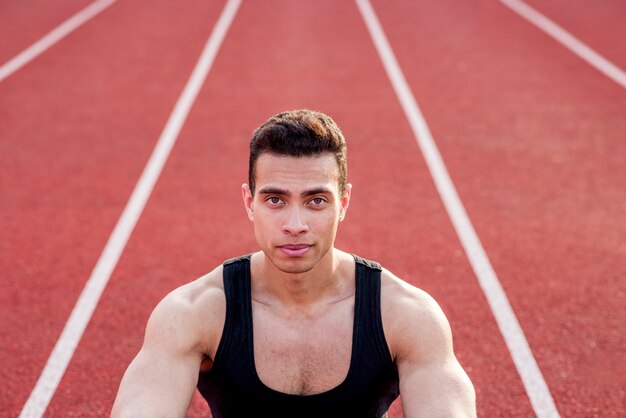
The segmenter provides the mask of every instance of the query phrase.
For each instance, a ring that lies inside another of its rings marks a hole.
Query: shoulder
[[[146,330],[146,344],[156,340],[161,344],[170,345],[177,349],[198,351],[208,355],[214,354],[221,336],[225,315],[226,306],[222,276],[223,267],[220,265],[209,273],[192,282],[175,289],[162,299],[150,316]]]
[[[449,323],[438,303],[428,294],[422,290],[406,282],[384,268],[381,274],[381,307],[384,330],[392,356],[399,362],[408,357],[415,361],[426,363],[434,359],[433,357],[453,355],[452,350],[452,338]]]

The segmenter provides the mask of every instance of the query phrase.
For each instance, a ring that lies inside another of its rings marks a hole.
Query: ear
[[[244,203],[245,208],[249,219],[250,221],[254,221],[254,215],[252,207],[253,198],[252,193],[248,184],[244,183],[242,186],[242,195]]]
[[[341,221],[345,218],[348,207],[350,202],[352,185],[348,183],[345,188],[344,194],[340,201],[341,206],[340,210],[339,219]]]

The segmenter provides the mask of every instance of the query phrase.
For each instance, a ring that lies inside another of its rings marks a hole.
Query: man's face
[[[327,153],[316,157],[304,157],[300,158],[262,154],[256,162],[255,173],[255,193],[253,198],[247,185],[243,186],[243,196],[249,218],[253,221],[256,240],[262,250],[275,267],[284,272],[299,273],[311,271],[333,246],[340,216],[344,215],[349,203],[351,188],[348,184],[344,196],[340,196],[338,182],[338,166],[333,154]]]

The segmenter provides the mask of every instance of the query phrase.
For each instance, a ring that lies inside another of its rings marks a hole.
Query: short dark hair
[[[347,180],[347,149],[344,137],[338,126],[329,116],[317,111],[303,109],[284,112],[274,115],[259,127],[254,133],[250,142],[250,149],[248,183],[253,196],[255,189],[255,167],[258,157],[264,153],[280,156],[305,157],[318,156],[324,153],[332,153],[335,157],[339,171],[339,187],[340,195],[344,196]]]

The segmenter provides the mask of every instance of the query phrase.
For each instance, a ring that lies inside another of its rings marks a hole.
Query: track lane
[[[626,70],[626,28],[624,24],[626,20],[626,4],[620,0],[607,0],[592,3],[582,0],[523,0],[573,34],[590,47],[608,59],[623,70]]]
[[[611,79],[626,90],[626,73],[617,66],[589,47],[575,36],[544,15],[521,0],[501,0],[501,3],[517,13],[521,17],[529,22],[583,60],[607,77]]]
[[[244,2],[161,178],[51,405],[48,414],[108,414],[121,375],[141,344],[143,328],[149,312],[168,291],[200,275],[230,256],[254,250],[252,233],[241,204],[239,188],[246,178],[247,142],[252,130],[273,112],[305,106],[327,111],[339,121],[350,143],[350,179],[355,185],[353,203],[340,233],[338,247],[379,260],[397,274],[427,290],[438,299],[451,319],[458,356],[478,386],[480,411],[493,415],[511,410],[532,413],[506,349],[442,207],[410,131],[354,4],[346,2]],[[497,394],[508,397],[515,406],[493,407],[488,399]],[[200,416],[207,409],[196,397],[189,416]],[[474,337],[478,328],[485,338],[479,340]],[[105,347],[107,353],[95,358]],[[396,408],[393,417],[402,416]]]
[[[52,2],[44,0],[27,0],[23,1],[5,1],[0,4],[0,65],[11,59],[47,33],[62,23],[68,18],[93,2],[93,0],[74,0],[59,2]]]
[[[126,201],[182,88],[221,5],[207,5],[202,2],[188,2],[182,7],[166,2],[150,2],[150,7],[137,2],[125,2],[122,6],[115,5],[60,44],[53,53],[45,55],[1,84],[0,163],[3,167],[0,192],[3,216],[0,221],[3,234],[0,263],[3,267],[3,286],[0,295],[0,332],[8,337],[1,347],[3,357],[13,359],[4,367],[1,375],[7,386],[0,399],[0,409],[16,417],[36,381],[73,305]]]
[[[388,76],[413,132],[414,137],[419,146],[444,206],[493,314],[536,414],[541,418],[558,416],[555,405],[516,316],[511,307],[506,294],[460,198],[427,123],[415,99],[375,12],[368,0],[357,0],[357,4],[369,31]]]
[[[117,0],[98,0],[84,8],[69,18],[15,56],[7,62],[0,66],[0,82],[2,81],[35,59],[76,30],[90,20],[112,5]]]
[[[626,315],[620,305],[625,293],[622,277],[626,274],[625,251],[622,238],[626,232],[623,191],[626,187],[626,149],[624,145],[626,96],[621,88],[556,43],[546,42],[544,35],[498,4],[460,5],[456,2],[399,2],[389,8],[376,0],[375,6],[403,68],[421,105],[460,194],[516,312],[562,416],[619,416],[624,413],[624,370],[620,365],[625,341],[621,331]],[[503,397],[493,402],[507,403]]]

